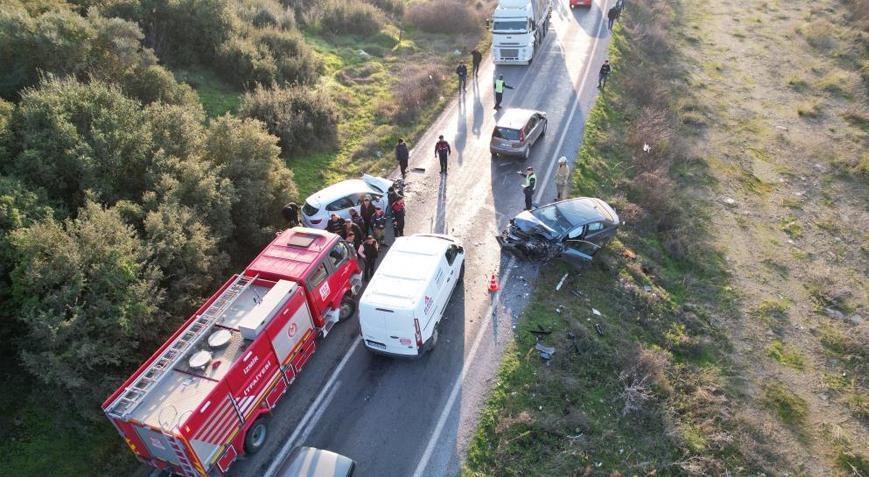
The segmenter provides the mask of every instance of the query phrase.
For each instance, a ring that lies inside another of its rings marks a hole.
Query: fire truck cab
[[[355,298],[362,284],[359,265],[351,246],[334,234],[314,229],[294,228],[279,234],[240,275],[233,276],[117,390],[103,404],[103,410],[140,461],[182,476],[223,475],[238,455],[256,452],[264,445],[268,432],[268,415],[293,382],[315,350],[317,335],[325,337],[336,323],[353,315],[356,309]]]

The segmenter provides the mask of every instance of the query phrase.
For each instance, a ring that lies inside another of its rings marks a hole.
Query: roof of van
[[[455,243],[440,236],[428,235],[416,235],[397,238],[378,267],[374,276],[366,288],[361,300],[366,303],[391,309],[412,309],[424,297],[427,287],[448,247]]]

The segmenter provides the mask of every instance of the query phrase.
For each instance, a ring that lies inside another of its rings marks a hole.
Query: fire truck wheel
[[[357,304],[354,298],[348,294],[343,297],[340,307],[339,321],[344,321],[352,317],[356,312]]]
[[[252,426],[247,431],[244,442],[244,447],[247,454],[253,454],[259,451],[264,445],[268,436],[268,419],[265,415],[256,420]]]

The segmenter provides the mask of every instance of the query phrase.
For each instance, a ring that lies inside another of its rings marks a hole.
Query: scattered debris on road
[[[556,291],[559,291],[567,278],[568,277],[568,273],[565,273],[558,283],[556,287]]]

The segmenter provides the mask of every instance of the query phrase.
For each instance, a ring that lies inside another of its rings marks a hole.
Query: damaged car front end
[[[525,259],[544,263],[556,258],[564,259],[577,265],[590,261],[597,251],[604,246],[614,237],[620,221],[614,210],[602,200],[593,198],[577,198],[553,203],[528,211],[524,211],[513,218],[497,238],[499,243],[503,249]]]

